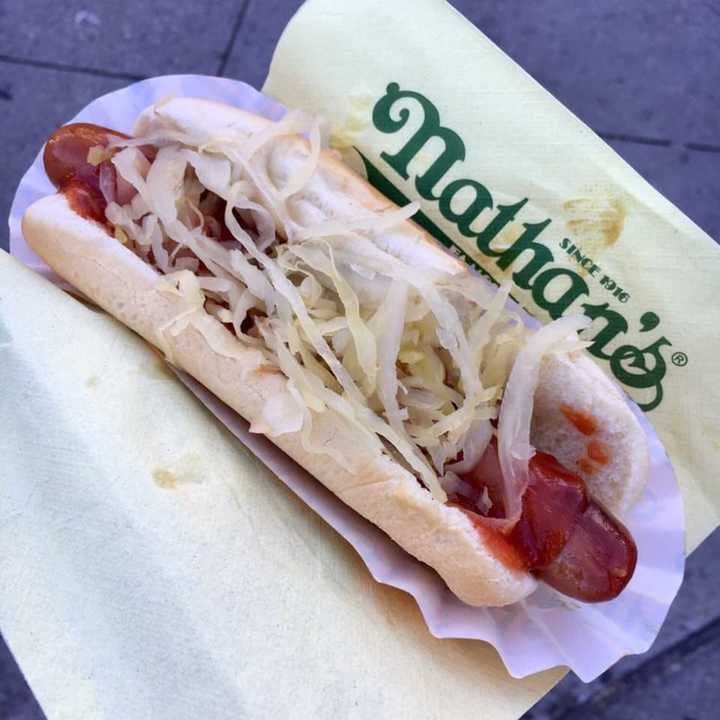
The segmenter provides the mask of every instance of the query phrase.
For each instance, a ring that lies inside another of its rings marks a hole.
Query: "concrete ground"
[[[453,4],[582,119],[604,137],[609,144],[711,236],[720,237],[720,0],[483,0],[456,0]],[[220,74],[261,85],[278,35],[299,4],[297,0],[218,0],[214,2],[67,0],[61,3],[41,0],[0,0],[0,106],[5,154],[0,170],[0,216],[7,216],[15,185],[50,131],[93,98],[145,76],[181,72]],[[716,532],[689,560],[686,580],[654,648],[644,656],[625,659],[594,683],[585,686],[570,675],[525,716],[534,720],[661,719],[703,720],[717,717],[720,701],[720,570],[714,561],[720,554],[720,532]],[[0,719],[27,720],[44,717],[8,650],[0,640]],[[7,231],[0,231],[0,246],[7,247]]]

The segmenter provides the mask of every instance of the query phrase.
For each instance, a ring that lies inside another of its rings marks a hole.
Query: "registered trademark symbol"
[[[688,361],[688,356],[683,352],[676,352],[671,356],[671,360],[673,364],[679,367],[683,367],[687,365]]]

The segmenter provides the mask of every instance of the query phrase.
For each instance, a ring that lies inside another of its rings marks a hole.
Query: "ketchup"
[[[560,404],[560,410],[567,420],[574,425],[577,430],[584,435],[589,436],[593,435],[598,430],[598,422],[596,418],[585,411],[577,409],[565,404]]]
[[[89,150],[95,146],[106,147],[113,138],[128,136],[97,125],[82,123],[76,123],[61,127],[53,133],[46,144],[43,157],[46,173],[57,189],[64,193],[74,211],[82,216],[105,224],[105,211],[107,203],[100,188],[100,175],[102,166],[106,165],[105,172],[111,174],[112,181],[115,182],[115,168],[107,161],[94,166],[87,161]]]
[[[474,469],[460,478],[472,489],[464,494],[452,494],[448,499],[467,512],[495,555],[509,567],[526,570],[564,594],[586,602],[599,602],[613,599],[622,591],[632,577],[637,559],[637,548],[627,529],[591,496],[583,480],[565,468],[551,455],[538,452],[529,461],[529,482],[522,499],[522,511],[519,520],[509,532],[503,533],[488,518],[505,518],[502,477],[496,444],[494,440]],[[493,503],[485,514],[480,514],[478,499],[486,493]]]

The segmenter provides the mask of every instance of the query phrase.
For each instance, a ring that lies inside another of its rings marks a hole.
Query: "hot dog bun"
[[[272,440],[356,511],[378,526],[411,554],[434,568],[461,600],[472,605],[506,605],[528,596],[537,584],[528,572],[510,569],[497,558],[464,511],[437,502],[403,466],[367,445],[330,410],[313,416],[314,434],[340,451],[355,469],[352,473],[327,456],[305,452],[298,433],[287,433]],[[158,345],[158,328],[172,321],[185,307],[183,299],[159,292],[157,272],[107,234],[103,227],[74,213],[61,193],[38,201],[28,209],[23,219],[23,231],[28,244],[62,277],[152,344]],[[599,428],[597,438],[608,448],[608,463],[584,475],[593,493],[610,509],[621,513],[644,486],[648,464],[645,436],[616,386],[583,354],[573,358],[549,356],[543,364],[533,420],[533,443],[556,456],[568,467],[575,470],[586,453],[586,439],[559,410],[561,402],[593,415]],[[264,363],[261,353],[243,346],[220,322],[208,315],[207,322],[236,357],[217,353],[191,324],[176,335],[164,335],[172,360],[249,421],[258,421],[266,401],[284,389],[284,376]],[[376,212],[392,205],[330,153],[323,153],[317,172],[295,200],[298,213],[310,203],[328,218],[349,219],[365,208]],[[164,103],[159,111],[184,131],[223,134],[260,132],[269,121],[231,107],[206,101],[182,98]],[[387,233],[386,250],[412,260],[416,268],[439,266],[457,274],[468,270],[409,221]],[[280,139],[274,151],[273,165],[277,174],[289,176],[308,150],[301,139],[289,137]],[[136,133],[151,134],[156,110],[148,110],[139,119]]]

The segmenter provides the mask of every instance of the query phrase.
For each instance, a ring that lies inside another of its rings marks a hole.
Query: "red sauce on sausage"
[[[565,404],[561,404],[560,409],[562,413],[576,428],[579,432],[587,436],[594,434],[598,429],[598,421],[594,416],[587,412],[570,406]]]
[[[113,138],[127,136],[104,127],[83,123],[76,123],[61,127],[53,133],[46,144],[43,157],[46,173],[57,189],[65,194],[73,210],[82,216],[105,224],[105,211],[107,204],[100,188],[100,174],[103,163],[108,166],[105,171],[110,173],[113,181],[115,177],[114,167],[108,161],[94,166],[87,162],[88,154],[91,148],[97,146],[106,147]]]
[[[565,469],[553,456],[543,453],[536,453],[529,463],[529,483],[523,498],[522,515],[510,534],[511,540],[522,552],[527,561],[528,569],[536,570],[547,567],[558,557],[570,538],[580,515],[587,509],[588,499],[584,483],[581,478]]]
[[[482,538],[485,545],[493,555],[508,568],[516,570],[528,570],[527,561],[522,552],[507,536],[491,527],[482,516],[465,507],[460,503],[448,503],[456,505],[465,511],[473,522],[478,533]]]
[[[493,553],[509,568],[527,570],[564,594],[586,602],[597,602],[613,599],[624,589],[633,574],[637,559],[636,546],[627,529],[592,497],[582,479],[565,468],[551,455],[539,452],[529,461],[529,484],[523,496],[521,517],[509,533],[503,533],[488,518],[503,518],[502,479],[496,447],[494,440],[475,468],[460,478],[472,488],[463,495],[453,494],[449,499],[467,512]],[[479,510],[479,499],[486,492],[493,504],[484,517]]]
[[[550,565],[539,572],[537,576],[563,594],[588,602],[598,602],[612,599],[621,593],[633,575],[637,561],[637,549],[626,528],[595,500],[591,499],[585,512],[580,515],[573,532],[557,559]]]

